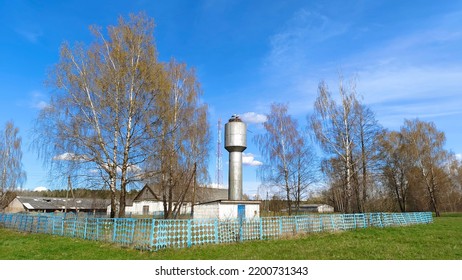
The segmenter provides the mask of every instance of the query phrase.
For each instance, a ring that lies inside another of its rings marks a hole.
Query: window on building
[[[143,208],[143,215],[148,215],[149,213],[149,205],[144,205]]]

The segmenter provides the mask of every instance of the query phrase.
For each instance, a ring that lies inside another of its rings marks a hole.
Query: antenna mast
[[[221,187],[223,183],[222,158],[222,132],[221,127],[222,127],[221,123],[221,119],[219,119],[218,122],[217,126],[218,130],[217,139],[216,161],[216,183],[217,187]]]

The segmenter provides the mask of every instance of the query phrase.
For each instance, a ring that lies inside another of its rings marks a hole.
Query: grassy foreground
[[[433,224],[378,229],[372,228],[353,231],[330,233],[311,234],[289,239],[266,241],[247,242],[236,244],[197,246],[185,249],[169,249],[156,252],[144,252],[132,249],[121,248],[111,244],[42,234],[28,234],[0,228],[0,260],[153,260],[157,259],[168,260],[224,260],[228,259],[245,260],[268,260],[272,259],[301,260],[445,260],[462,260],[462,215],[448,215],[435,219]]]

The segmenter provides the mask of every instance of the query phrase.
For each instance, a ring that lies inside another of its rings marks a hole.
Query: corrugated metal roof
[[[80,210],[106,209],[110,202],[109,200],[101,199],[76,198],[74,204],[74,199],[70,198],[66,199],[67,198],[41,197],[29,197],[17,196],[17,198],[27,209],[42,210],[58,210],[67,208],[68,209],[75,209],[75,207]]]

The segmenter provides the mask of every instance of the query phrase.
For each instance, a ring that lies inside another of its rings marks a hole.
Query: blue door
[[[238,205],[238,218],[241,219],[245,219],[245,205]]]

